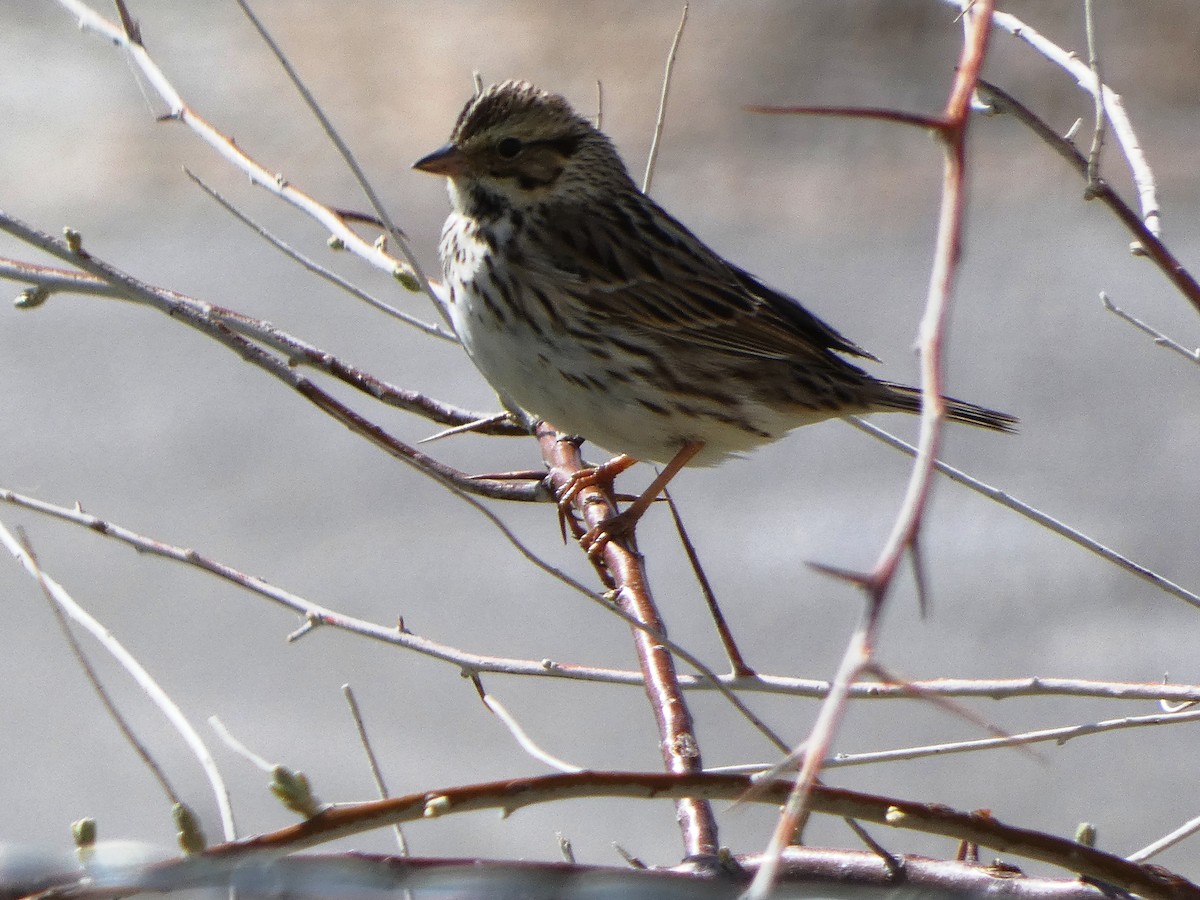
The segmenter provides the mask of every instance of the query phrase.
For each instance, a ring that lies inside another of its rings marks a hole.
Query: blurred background
[[[626,626],[525,564],[485,520],[430,481],[374,449],[226,350],[152,310],[114,301],[58,295],[37,311],[0,308],[0,484],[199,551],[333,608],[481,653],[634,668]],[[877,122],[756,116],[745,104],[857,104],[933,113],[945,102],[961,40],[952,9],[933,0],[830,3],[693,1],[679,56],[652,194],[721,253],[793,296],[882,359],[879,375],[912,383],[918,378],[913,343],[926,289],[940,185],[940,150],[923,132]],[[951,427],[943,457],[1195,591],[1199,587],[1200,371],[1103,310],[1098,291],[1191,348],[1200,345],[1200,318],[1149,263],[1128,255],[1129,236],[1062,162],[1014,120],[978,117],[972,124],[969,227],[948,345],[948,391],[1022,418],[1015,438]],[[458,348],[423,337],[302,272],[205,198],[181,173],[185,164],[264,224],[380,296],[430,320],[428,304],[352,258],[327,253],[321,229],[247,184],[180,124],[155,122],[164,109],[124,58],[51,1],[7,0],[0,17],[0,205],[44,231],[78,228],[89,251],[144,280],[258,316],[394,383],[481,411],[496,408],[494,397]],[[353,684],[394,794],[540,772],[450,666],[326,628],[290,645],[295,616],[195,571],[139,555],[91,533],[6,506],[0,520],[25,528],[46,569],[130,648],[198,724],[214,714],[261,756],[306,771],[324,801],[368,799],[373,789],[339,686]],[[408,167],[445,140],[478,71],[486,82],[519,76],[561,93],[588,114],[603,83],[603,123],[639,179],[650,144],[665,59],[681,4],[500,2],[319,4],[272,0],[256,7],[354,151],[431,272],[447,204],[443,184]],[[1200,612],[978,496],[942,481],[923,532],[933,610],[920,620],[909,579],[897,583],[878,657],[906,678],[1047,676],[1196,683]],[[909,460],[838,421],[806,428],[744,460],[681,475],[672,488],[749,662],[764,672],[829,678],[862,605],[859,593],[806,567],[806,561],[869,568],[889,531],[908,476]],[[66,849],[72,819],[98,816],[101,836],[171,845],[168,807],[83,680],[34,582],[11,563],[0,565],[6,625],[0,636],[0,841]],[[1128,854],[1197,813],[1194,727],[1123,732],[1052,747],[830,771],[829,783],[995,813],[1002,820],[1065,835],[1090,820],[1104,849]],[[270,170],[334,206],[366,208],[351,177],[234,4],[133,0],[147,47],[188,102]],[[1185,0],[1097,4],[1104,77],[1122,95],[1157,179],[1166,239],[1186,266],[1199,260],[1200,9]],[[613,840],[652,865],[676,862],[681,851],[671,805],[599,801],[421,823],[407,830],[415,854],[557,858],[556,830],[570,837],[581,862],[618,864]],[[653,720],[640,689],[487,677],[489,687],[548,750],[583,767],[659,769]],[[654,510],[638,531],[657,597],[674,638],[722,668],[720,651],[664,510]],[[1081,145],[1090,140],[1091,102],[1066,76],[1005,34],[995,33],[985,73],[1065,133],[1082,116]],[[977,726],[919,702],[854,703],[837,748],[851,752],[985,736]],[[109,689],[217,839],[216,811],[194,761],[124,674],[95,652]],[[1153,704],[1026,699],[969,704],[979,715],[1012,732],[1155,712]],[[717,697],[691,695],[706,765],[772,760],[772,750]],[[246,833],[278,828],[292,820],[263,790],[266,777],[212,739]],[[533,441],[462,436],[432,445],[437,456],[470,472],[539,466]],[[544,558],[592,583],[581,553],[561,544],[550,506],[495,507]],[[1003,7],[1085,57],[1082,3],[1002,3]],[[759,850],[774,818],[770,809],[720,809],[723,841],[737,852]],[[749,703],[791,741],[806,735],[817,706],[810,700],[752,695]],[[408,441],[436,431],[435,425],[352,398],[358,410]],[[874,829],[890,851],[951,855],[952,841]],[[814,822],[811,842],[858,846],[842,823]],[[1198,879],[1194,841],[1155,860]],[[1109,149],[1104,173],[1132,200],[1125,166]],[[875,422],[911,439],[916,420],[883,416]],[[384,831],[352,842],[365,851],[393,848]],[[5,238],[0,254],[29,260],[33,253]],[[649,478],[639,469],[621,482],[630,491]]]

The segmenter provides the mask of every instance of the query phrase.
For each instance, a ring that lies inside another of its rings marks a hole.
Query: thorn
[[[647,867],[645,863],[633,855],[617,842],[613,842],[612,846],[615,850],[630,867],[637,869],[646,869]]]
[[[426,444],[457,434],[472,431],[482,427],[503,421],[508,418],[507,412],[494,415],[451,427],[419,440],[417,444]]]
[[[864,589],[870,589],[874,582],[872,576],[868,573],[858,572],[813,561],[809,561],[805,564],[819,573],[841,580],[846,581]]]

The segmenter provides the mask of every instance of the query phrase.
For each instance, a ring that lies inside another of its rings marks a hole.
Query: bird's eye
[[[522,141],[514,137],[504,137],[496,146],[497,154],[503,159],[508,160],[512,160],[520,153],[523,148]]]

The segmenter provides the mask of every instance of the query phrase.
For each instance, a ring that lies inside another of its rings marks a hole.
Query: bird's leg
[[[703,441],[688,441],[680,449],[642,494],[637,497],[626,509],[591,528],[579,541],[590,557],[595,557],[610,540],[628,535],[637,522],[675,476],[705,445]],[[594,469],[609,485],[616,475],[633,465],[636,461],[626,455],[621,455]],[[587,477],[590,473],[582,472],[578,475]],[[588,484],[597,484],[596,479]]]

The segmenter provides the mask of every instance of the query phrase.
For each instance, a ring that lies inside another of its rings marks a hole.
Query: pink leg
[[[644,492],[631,503],[625,510],[593,527],[579,540],[590,557],[596,556],[610,540],[630,534],[637,522],[675,476],[704,446],[704,441],[692,441],[685,443]],[[605,473],[608,480],[633,465],[637,461],[622,455],[596,468],[596,472],[614,464],[620,464],[610,473]]]

